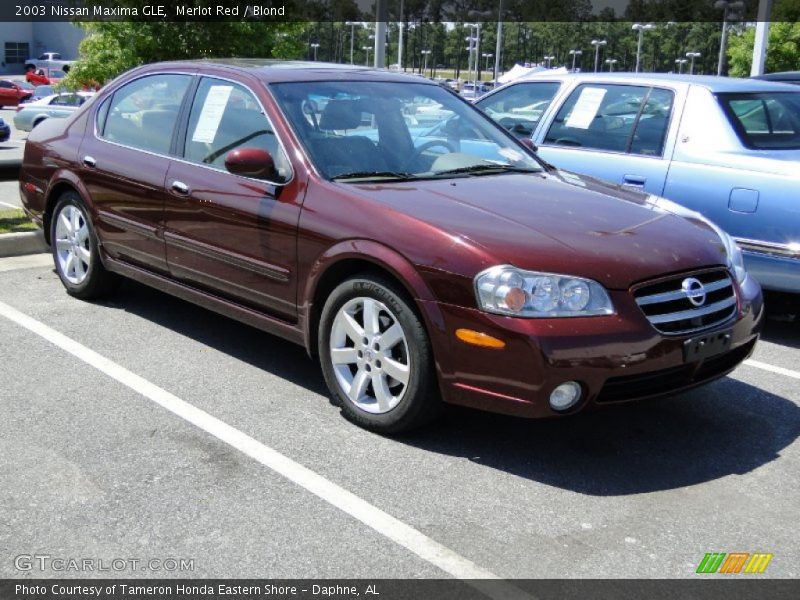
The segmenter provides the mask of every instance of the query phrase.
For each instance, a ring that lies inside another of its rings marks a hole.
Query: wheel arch
[[[410,261],[397,252],[380,243],[368,240],[346,240],[338,243],[323,254],[311,267],[301,302],[305,306],[306,322],[304,334],[307,351],[312,356],[316,356],[319,324],[325,301],[332,291],[344,280],[360,273],[372,273],[382,277],[395,284],[399,291],[405,295],[410,304],[418,313],[427,330],[443,322],[434,302],[426,302],[424,309],[418,300],[435,300],[433,293]]]
[[[51,221],[55,206],[61,196],[65,193],[71,191],[78,194],[94,217],[92,206],[89,200],[88,192],[84,186],[76,176],[70,172],[66,171],[62,171],[55,174],[47,190],[45,200],[45,208],[42,221],[43,233],[48,244],[51,243],[50,237]]]

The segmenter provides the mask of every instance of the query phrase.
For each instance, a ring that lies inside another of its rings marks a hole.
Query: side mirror
[[[531,138],[526,137],[519,140],[522,145],[523,145],[530,150],[534,152],[538,152],[538,146],[533,142]]]
[[[272,157],[269,152],[263,149],[251,147],[245,147],[232,150],[226,155],[224,163],[226,168],[230,173],[238,175],[262,179],[277,180],[278,174]]]

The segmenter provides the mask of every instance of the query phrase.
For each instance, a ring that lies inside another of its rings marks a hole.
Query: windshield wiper
[[[526,167],[517,167],[512,165],[502,164],[478,164],[469,166],[435,172],[434,177],[464,174],[489,174],[499,172],[532,173],[542,172],[538,169],[534,169]]]
[[[358,171],[356,172],[343,173],[332,178],[334,181],[356,179],[380,179],[403,180],[408,180],[417,177],[412,173],[389,171]]]

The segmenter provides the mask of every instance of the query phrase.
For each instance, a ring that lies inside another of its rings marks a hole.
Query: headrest
[[[361,125],[362,112],[360,100],[350,100],[334,99],[329,101],[322,112],[319,123],[319,128],[323,130],[343,130],[354,129]]]

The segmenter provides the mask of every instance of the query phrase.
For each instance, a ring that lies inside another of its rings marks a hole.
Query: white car
[[[16,128],[21,131],[30,131],[44,120],[50,118],[63,118],[73,113],[87,100],[93,96],[94,92],[66,92],[47,96],[35,101],[19,105],[13,120]]]

